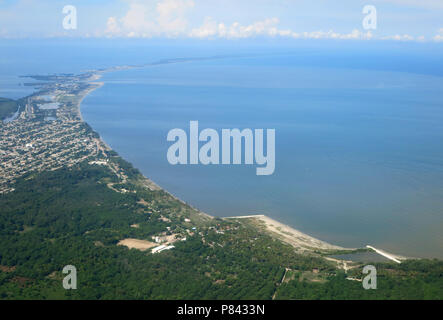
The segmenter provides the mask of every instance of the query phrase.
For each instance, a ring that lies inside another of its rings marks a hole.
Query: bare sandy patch
[[[13,266],[12,267],[0,265],[0,271],[7,273],[12,272],[13,272],[17,269],[15,268],[17,267]]]
[[[135,249],[139,250],[144,251],[156,246],[157,245],[156,243],[144,240],[135,239],[127,238],[129,239],[124,239],[120,241],[119,241],[117,245],[120,245],[128,247],[130,249],[134,248]]]
[[[146,207],[150,206],[149,205],[149,203],[143,199],[140,199],[137,203]]]

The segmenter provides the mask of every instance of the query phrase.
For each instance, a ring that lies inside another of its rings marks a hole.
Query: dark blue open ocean
[[[107,66],[144,63],[169,58],[204,57],[220,56],[216,59],[161,65],[106,74],[102,79],[106,84],[86,98],[81,106],[84,118],[112,148],[158,184],[189,203],[213,215],[223,216],[265,214],[328,242],[348,247],[357,247],[369,244],[394,253],[410,256],[443,258],[443,95],[443,46],[435,44],[406,44],[320,41],[290,43],[253,41],[249,43],[209,42],[171,43],[88,41],[69,42],[48,41],[45,47],[36,42],[0,44],[0,96],[17,97],[19,89],[3,85],[16,75],[32,73],[73,72]],[[172,166],[167,162],[166,153],[170,144],[166,140],[167,131],[174,128],[188,129],[190,120],[198,120],[201,128],[276,128],[276,168],[273,176],[256,176],[254,166]]]

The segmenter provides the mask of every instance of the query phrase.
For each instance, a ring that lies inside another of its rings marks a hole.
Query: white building
[[[166,250],[171,250],[169,249],[176,248],[172,245],[168,246],[164,245],[161,245],[152,249],[152,254],[159,253]]]

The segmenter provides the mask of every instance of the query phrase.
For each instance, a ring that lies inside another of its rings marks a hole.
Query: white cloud
[[[224,22],[218,22],[214,19],[210,17],[206,17],[200,27],[193,28],[189,31],[186,16],[187,11],[195,6],[194,0],[161,0],[157,2],[146,0],[129,0],[129,9],[122,18],[109,17],[107,21],[106,35],[111,36],[138,37],[165,36],[170,37],[184,36],[203,39],[208,38],[216,38],[237,39],[261,36],[295,38],[323,39],[327,38],[334,39],[370,39],[374,36],[369,32],[365,33],[358,30],[354,30],[348,34],[342,34],[332,31],[321,31],[298,33],[291,30],[279,28],[279,19],[275,17],[268,18],[245,25],[234,21],[231,25]]]
[[[109,17],[107,21],[107,25],[106,32],[112,34],[116,34],[121,32],[119,31],[121,31],[116,18],[114,17]]]
[[[333,30],[304,32],[295,31],[289,28],[283,28],[279,26],[280,22],[277,17],[266,18],[245,25],[239,22],[227,23],[223,21],[218,21],[211,17],[207,16],[201,25],[189,26],[187,14],[195,7],[194,0],[126,0],[129,6],[127,11],[120,19],[113,16],[107,18],[105,36],[136,37],[187,37],[203,39],[215,39],[219,38],[230,39],[240,39],[256,37],[279,37],[293,39],[328,39],[351,40],[365,40],[376,39],[396,41],[426,41],[423,36],[415,37],[408,34],[400,34],[389,36],[376,36],[370,31],[363,31],[356,29],[349,33],[341,33]],[[443,41],[443,27],[433,39],[437,41]]]
[[[443,42],[443,28],[441,28],[438,30],[438,34],[433,37],[433,40],[437,42]]]
[[[344,33],[346,34],[335,32],[332,30],[326,32],[322,31],[306,32],[302,33],[304,38],[313,39],[330,39],[353,40],[368,40],[373,38],[373,34],[370,31],[364,32],[355,29],[350,33]]]
[[[203,24],[198,28],[192,29],[188,36],[196,38],[247,38],[262,35],[274,36],[278,35],[291,36],[293,33],[289,30],[280,30],[275,27],[280,21],[276,18],[269,18],[262,21],[258,21],[248,25],[243,25],[237,22],[235,22],[228,26],[224,23],[219,23],[210,17],[206,17]]]
[[[383,40],[387,40],[404,41],[411,41],[415,40],[415,38],[412,36],[407,34],[401,35],[397,35],[399,34],[391,36],[387,36],[380,38]],[[417,40],[423,41],[422,40],[425,38],[422,36],[420,37],[418,37]]]
[[[186,11],[191,8],[196,4],[191,0],[163,0],[157,4],[157,8],[158,16],[157,21],[159,26],[163,32],[167,32],[180,33],[184,31],[188,23],[185,17]]]
[[[247,38],[257,36],[264,36],[294,38],[319,39],[371,39],[374,35],[369,31],[365,33],[356,29],[348,34],[343,34],[335,32],[331,30],[326,32],[320,31],[298,33],[288,29],[278,29],[279,18],[274,18],[266,19],[262,21],[255,22],[249,25],[244,26],[237,22],[234,23],[228,26],[224,23],[217,23],[214,19],[207,17],[202,25],[198,28],[193,29],[189,34],[190,37],[199,38]]]
[[[194,6],[193,0],[162,0],[155,2],[148,0],[129,0],[129,9],[123,17],[118,20],[114,17],[108,18],[107,25],[106,34],[110,35],[132,37],[142,37],[163,36],[174,37],[184,33],[187,27],[188,22],[185,16],[187,10]]]

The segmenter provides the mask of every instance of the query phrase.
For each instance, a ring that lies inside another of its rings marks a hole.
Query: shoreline
[[[308,235],[298,230],[293,227],[280,222],[264,215],[256,215],[254,216],[220,217],[222,219],[239,219],[251,217],[254,218],[260,217],[259,220],[265,223],[266,229],[272,233],[276,234],[285,242],[297,246],[302,247],[306,250],[313,248],[324,250],[350,250],[339,246],[330,244],[326,242]],[[83,96],[79,99],[77,107],[80,120],[85,123],[98,133],[100,142],[107,148],[114,151],[105,141],[101,135],[90,125],[84,120],[81,110],[81,105],[84,99],[91,93],[105,85],[105,82],[93,82],[102,78],[103,73],[118,71],[120,70],[110,69],[112,70],[97,71],[87,83],[95,86],[85,91]],[[176,196],[152,180],[141,173],[143,179],[147,182],[147,186],[152,185],[165,192],[176,200],[188,206],[207,218],[213,219],[218,218],[202,211]],[[288,233],[292,235],[288,237]]]
[[[281,240],[286,243],[301,251],[328,250],[356,250],[356,248],[346,248],[328,243],[300,231],[291,226],[285,224],[265,215],[247,215],[245,216],[240,216],[226,217],[222,219],[243,220],[241,219],[252,220],[255,225],[262,228],[267,232],[274,235]]]
[[[83,96],[79,99],[78,104],[78,114],[80,121],[87,123],[84,119],[81,110],[81,105],[84,99],[90,94],[96,90],[104,86],[104,82],[88,82],[88,84],[95,84],[96,86],[87,90],[86,91]]]
[[[84,99],[91,93],[105,85],[105,82],[93,82],[100,79],[101,79],[104,73],[109,72],[113,72],[117,71],[126,70],[125,68],[120,69],[116,68],[111,68],[110,70],[96,71],[92,77],[86,81],[89,85],[94,85],[94,87],[90,88],[84,92],[83,96],[79,99],[77,105],[77,109],[80,121],[86,124],[99,135],[98,139],[107,149],[119,153],[108,145],[99,132],[95,131],[95,130],[83,117],[81,110],[81,105]],[[152,190],[160,190],[166,193],[176,200],[183,204],[188,206],[195,211],[206,218],[212,219],[216,218],[207,213],[202,211],[176,196],[140,172],[142,176],[144,181],[146,182],[145,186]],[[119,155],[122,159],[124,158]]]
[[[183,204],[188,206],[199,214],[207,219],[211,219],[220,218],[224,220],[228,219],[254,219],[260,224],[256,227],[264,227],[264,231],[271,235],[301,251],[308,251],[323,250],[327,251],[340,250],[357,250],[357,248],[347,248],[331,244],[325,241],[316,238],[300,231],[289,225],[285,224],[265,215],[254,215],[227,217],[216,217],[202,211],[176,196],[150,179],[140,172],[140,173],[146,183],[144,187],[161,190],[169,195],[176,200]],[[86,97],[91,93],[105,85],[105,82],[93,82],[101,79],[104,73],[124,70],[129,67],[123,68],[113,68],[97,71],[93,71],[93,76],[85,82],[95,86],[85,91],[83,96],[79,99],[77,107],[80,120],[92,128],[99,136],[99,141],[109,150],[115,151],[107,144],[101,135],[84,120],[81,110],[81,104]],[[394,254],[389,254],[400,259],[405,259],[404,257]],[[381,254],[376,250],[372,249],[374,247],[368,246],[374,252]],[[140,68],[146,67],[142,65]]]

